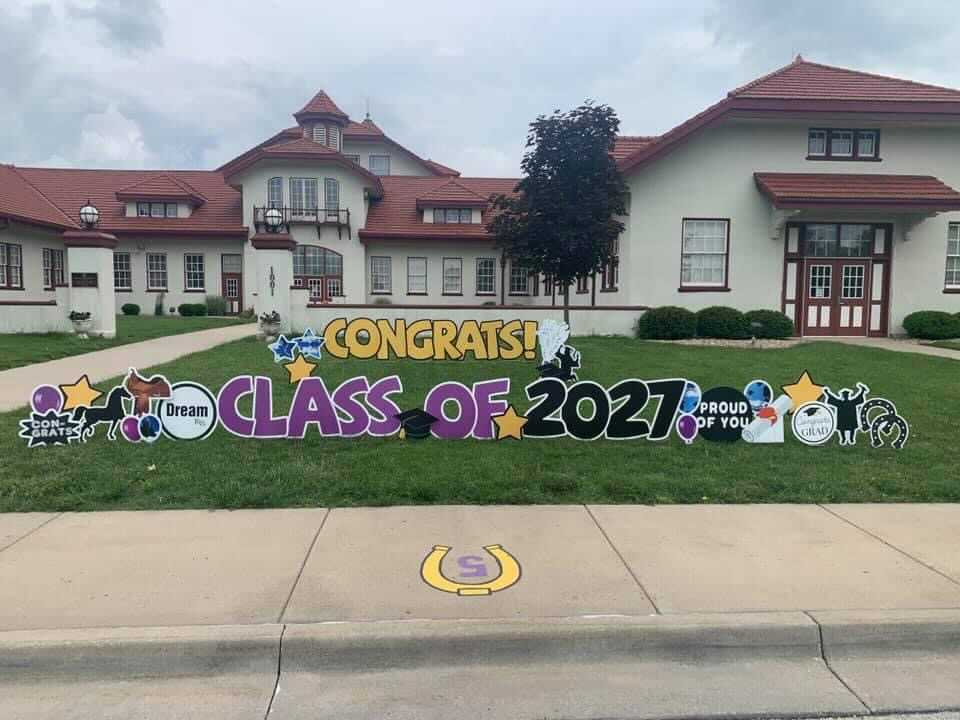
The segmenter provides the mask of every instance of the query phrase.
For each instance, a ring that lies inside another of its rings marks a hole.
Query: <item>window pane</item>
[[[472,222],[472,210],[468,208],[460,210],[460,222],[468,224]]]
[[[165,209],[164,203],[150,203],[150,209],[151,217],[164,217]]]
[[[444,258],[443,263],[443,294],[459,294],[462,290],[461,278],[462,262],[460,258]]]
[[[391,290],[391,257],[371,257],[371,291],[375,293],[389,293]]]
[[[875,230],[869,225],[844,225],[840,227],[840,241],[838,251],[838,255],[842,257],[866,257],[871,255]]]
[[[808,155],[824,155],[826,152],[826,132],[811,130],[808,136]]]
[[[858,156],[862,158],[868,158],[876,156],[876,133],[872,132],[864,132],[862,131],[858,133]]]
[[[114,273],[114,285],[115,289],[131,289],[131,280],[130,255],[127,253],[114,253],[113,259]]]
[[[384,155],[369,155],[369,168],[372,173],[379,175],[390,175],[390,156]]]
[[[148,203],[142,202],[137,204],[137,212],[138,216],[150,216],[150,204]]]
[[[510,294],[520,294],[524,295],[529,294],[529,274],[526,268],[511,263],[510,280]]]
[[[809,298],[829,299],[831,294],[832,270],[832,265],[815,265],[811,267],[810,277]]]
[[[204,256],[199,254],[189,254],[184,256],[185,270],[185,284],[187,290],[203,290],[205,287]]]
[[[165,211],[166,217],[174,218],[178,216],[178,208],[176,203],[167,203],[165,206]]]
[[[493,294],[495,291],[495,260],[492,258],[477,258],[476,281],[476,292],[479,294]]]
[[[844,265],[842,275],[842,299],[862,299],[864,295],[864,283],[865,269],[863,265]]]
[[[158,254],[147,254],[147,277],[149,289],[167,289],[167,272],[166,255]]]
[[[960,257],[949,257],[947,260],[945,281],[947,286],[956,287],[960,287]]]
[[[837,226],[832,224],[811,224],[806,226],[805,231],[806,256],[825,257],[833,256],[837,242]]]
[[[329,210],[335,210],[339,209],[339,182],[333,178],[327,178],[325,181],[325,207]]]
[[[848,156],[852,155],[853,145],[853,135],[852,131],[831,131],[831,154],[835,156]]]
[[[283,181],[281,177],[273,177],[268,182],[268,207],[275,207],[279,208],[283,206]]]
[[[407,292],[411,294],[425,294],[427,290],[426,276],[427,272],[427,263],[426,258],[418,257],[411,257],[407,259]]]

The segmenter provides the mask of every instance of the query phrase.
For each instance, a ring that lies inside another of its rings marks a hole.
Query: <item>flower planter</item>
[[[260,330],[263,337],[267,342],[272,342],[276,341],[281,332],[281,325],[278,321],[277,323],[260,323]]]
[[[73,325],[74,331],[79,337],[83,339],[87,338],[92,329],[93,324],[92,319],[87,319],[85,320],[75,320],[71,321]]]

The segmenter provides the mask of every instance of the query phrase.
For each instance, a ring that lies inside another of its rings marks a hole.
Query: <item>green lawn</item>
[[[956,350],[960,350],[960,339],[955,340],[949,340],[935,341],[927,344],[937,347],[946,348]]]
[[[8,369],[150,339],[207,329],[240,322],[236,318],[216,317],[159,317],[151,315],[131,316],[118,315],[117,320],[117,336],[111,339],[93,337],[82,339],[72,333],[15,334],[0,335],[0,370]]]
[[[178,443],[163,439],[152,445],[105,441],[103,428],[89,444],[28,450],[16,434],[23,411],[0,415],[0,511],[129,509],[194,507],[216,508],[454,503],[614,503],[960,501],[960,478],[956,463],[957,418],[960,396],[957,361],[846,345],[813,343],[780,350],[753,350],[646,343],[624,338],[576,338],[575,345],[584,353],[581,377],[610,385],[622,378],[690,377],[706,389],[716,385],[742,387],[753,378],[765,378],[776,387],[809,369],[815,380],[837,389],[864,380],[876,395],[892,399],[912,426],[905,450],[873,449],[862,434],[856,447],[806,447],[788,435],[785,445],[714,444],[699,440],[687,448],[674,438],[661,444],[644,440],[579,442],[574,440],[464,441],[377,439],[325,439],[313,430],[304,441],[238,439],[219,428],[204,442]],[[319,369],[329,388],[361,372],[374,379],[398,372],[405,387],[401,407],[421,406],[427,390],[441,380],[471,381],[511,376],[514,402],[522,413],[531,405],[522,396],[523,386],[534,378],[534,363],[522,361],[339,361],[324,357]],[[286,408],[293,391],[282,365],[275,365],[267,349],[251,337],[156,368],[172,381],[192,378],[216,391],[225,380],[237,374],[264,374],[275,379],[275,408]],[[31,389],[22,389],[25,403]]]

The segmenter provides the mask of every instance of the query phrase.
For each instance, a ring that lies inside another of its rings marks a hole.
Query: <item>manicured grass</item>
[[[948,340],[936,341],[927,343],[932,346],[951,349],[960,351],[960,339],[956,340]]]
[[[575,345],[584,353],[581,377],[610,385],[623,378],[690,377],[706,389],[720,384],[741,388],[753,378],[766,378],[774,387],[793,381],[807,368],[817,381],[838,389],[866,381],[875,395],[890,398],[912,426],[905,450],[873,449],[862,434],[856,447],[804,447],[789,432],[784,445],[715,444],[699,440],[687,448],[674,437],[666,442],[546,440],[464,441],[377,439],[324,439],[313,429],[304,441],[239,439],[218,428],[208,439],[190,444],[162,439],[152,445],[105,441],[103,427],[89,444],[28,450],[17,434],[23,411],[0,414],[0,511],[83,510],[197,507],[214,508],[459,503],[614,503],[960,501],[960,476],[956,470],[957,410],[960,400],[956,360],[817,342],[779,350],[753,350],[646,343],[624,338],[576,338]],[[507,376],[512,379],[512,400],[522,413],[531,405],[523,396],[523,386],[534,378],[532,361],[337,361],[325,356],[318,369],[330,389],[354,374],[365,374],[372,380],[397,372],[405,388],[400,405],[405,408],[420,406],[428,389],[442,380],[472,381]],[[193,379],[216,391],[226,379],[239,374],[262,374],[274,378],[275,410],[283,414],[293,393],[284,368],[274,363],[267,349],[251,337],[156,368],[172,381]]]
[[[235,318],[219,317],[159,317],[151,315],[131,316],[118,315],[117,320],[117,334],[115,338],[109,339],[94,337],[80,339],[77,335],[68,333],[18,334],[0,335],[0,370],[17,367],[160,337],[208,329],[241,322]]]

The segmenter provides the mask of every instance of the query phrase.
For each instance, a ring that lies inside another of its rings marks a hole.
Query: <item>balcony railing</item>
[[[345,227],[351,238],[350,211],[345,208],[312,208],[290,207],[277,207],[276,209],[281,211],[283,217],[282,228],[288,231],[291,224],[312,224],[316,226],[319,238],[321,227],[325,225],[333,225],[337,227],[338,238],[341,237],[341,230]],[[257,232],[262,232],[266,230],[265,215],[270,206],[254,206],[254,222]]]

